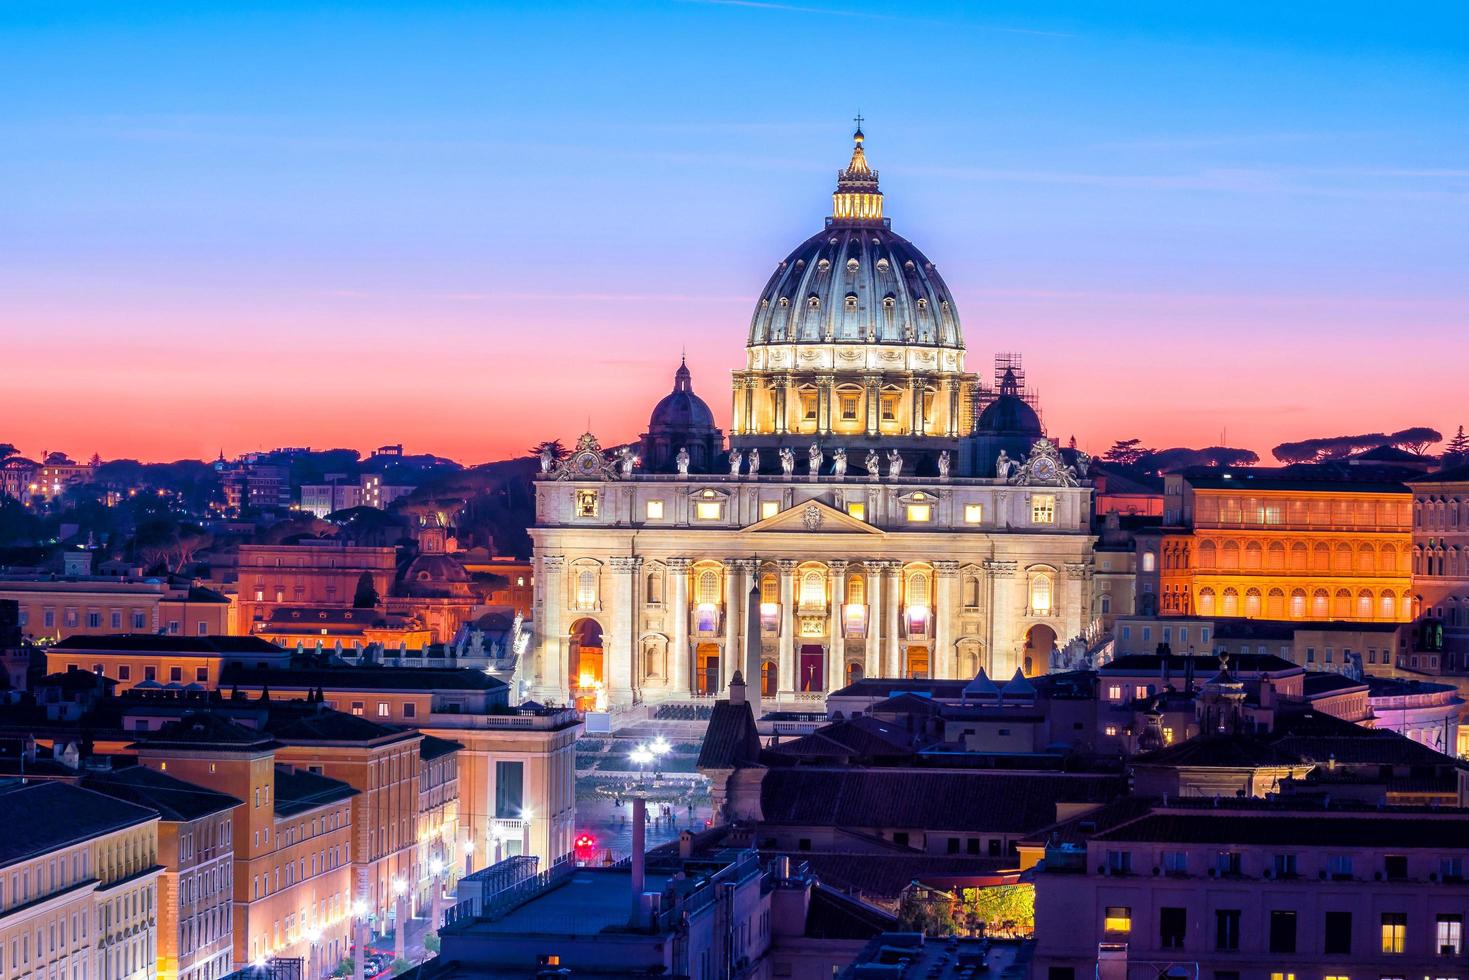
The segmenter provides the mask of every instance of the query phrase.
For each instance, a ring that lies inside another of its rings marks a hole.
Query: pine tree
[[[1443,456],[1443,461],[1445,465],[1469,462],[1469,436],[1466,436],[1464,425],[1460,424],[1456,433],[1447,444]]]

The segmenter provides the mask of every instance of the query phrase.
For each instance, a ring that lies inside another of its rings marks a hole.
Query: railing
[[[670,931],[678,928],[688,917],[698,913],[715,902],[718,896],[719,886],[744,882],[761,873],[760,861],[758,851],[745,851],[731,864],[721,869],[704,881],[693,891],[687,894],[682,901],[657,916],[655,920],[655,929],[662,931]]]
[[[568,855],[564,855],[552,867],[516,881],[492,894],[487,893],[482,902],[480,917],[492,920],[502,917],[542,893],[563,883],[577,871],[576,862]]]

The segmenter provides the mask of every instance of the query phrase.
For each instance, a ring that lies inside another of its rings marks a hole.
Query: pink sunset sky
[[[388,442],[473,463],[519,454],[541,439],[571,441],[590,424],[605,446],[636,438],[686,348],[696,390],[728,424],[730,371],[741,366],[748,318],[765,279],[790,249],[820,228],[859,104],[894,229],[928,253],[957,297],[972,371],[988,377],[995,351],[1020,351],[1052,436],[1100,453],[1115,439],[1137,437],[1154,446],[1230,444],[1261,453],[1286,440],[1431,424],[1448,435],[1469,417],[1469,193],[1466,61],[1448,40],[1463,26],[1416,17],[1386,24],[1366,5],[1324,25],[1261,9],[1147,6],[1115,12],[937,5],[932,9],[700,2],[471,11],[451,4],[347,11],[299,3],[246,15],[230,4],[123,17],[111,4],[20,4],[2,16],[14,49],[0,137],[0,323],[3,333],[0,438],[25,452],[169,460],[287,446],[371,448]],[[834,86],[817,48],[867,45],[881,35],[884,85]]]

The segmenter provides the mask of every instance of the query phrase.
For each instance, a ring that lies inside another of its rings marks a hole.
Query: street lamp
[[[463,851],[465,860],[464,869],[464,875],[467,876],[472,873],[472,859],[474,848],[474,844],[472,836],[465,839]]]
[[[395,913],[394,936],[395,959],[399,960],[404,959],[404,953],[406,926],[406,895],[408,888],[406,881],[399,877],[392,880],[392,889],[395,895]]]
[[[368,930],[369,905],[364,899],[359,897],[352,904],[355,931],[354,940],[353,971],[354,980],[365,980],[366,949],[369,937]]]
[[[325,972],[320,961],[320,949],[319,945],[322,937],[321,929],[313,925],[306,931],[306,938],[309,944],[308,953],[308,980],[317,980]]]
[[[522,856],[528,856],[531,851],[530,840],[531,842],[531,822],[533,818],[533,809],[527,806],[523,806],[521,811],[522,827]]]
[[[660,734],[648,747],[654,758],[655,766],[655,781],[662,778],[662,759],[672,750],[672,746],[665,737]]]
[[[441,908],[443,893],[443,885],[441,878],[445,870],[445,863],[440,857],[436,856],[430,860],[429,868],[432,881],[431,885],[432,889],[431,918],[429,930],[436,933],[441,925]]]
[[[491,838],[493,845],[493,864],[498,864],[503,858],[503,847],[506,840],[506,835],[501,827],[497,825],[491,829]]]

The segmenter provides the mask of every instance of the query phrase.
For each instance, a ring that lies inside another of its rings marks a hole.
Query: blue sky
[[[272,445],[406,441],[423,449],[487,459],[545,434],[571,437],[593,417],[608,442],[634,435],[686,345],[699,389],[722,414],[754,296],[778,259],[819,226],[859,108],[895,227],[934,258],[958,298],[974,371],[997,350],[1023,350],[1053,431],[1096,448],[1129,435],[1160,445],[1228,441],[1264,451],[1276,441],[1344,431],[1469,423],[1461,381],[1469,354],[1469,6],[1193,4],[836,4],[693,1],[646,4],[1,3],[0,14],[0,316],[20,370],[0,394],[1,441],[87,453],[173,456]],[[199,406],[189,426],[168,413],[99,413],[144,394]],[[75,395],[40,414],[62,381]]]

